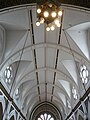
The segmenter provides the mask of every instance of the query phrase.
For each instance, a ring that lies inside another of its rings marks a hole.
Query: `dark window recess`
[[[84,113],[83,108],[81,105],[79,109]]]

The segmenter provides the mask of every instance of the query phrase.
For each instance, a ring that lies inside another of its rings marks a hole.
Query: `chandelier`
[[[61,26],[60,19],[62,15],[62,11],[59,4],[58,4],[54,2],[46,1],[48,2],[43,3],[45,4],[38,5],[37,10],[37,18],[38,20],[36,22],[36,26],[41,26],[39,25],[45,23],[46,25],[46,30],[48,31],[53,30],[51,31],[55,30],[55,27],[60,27]]]

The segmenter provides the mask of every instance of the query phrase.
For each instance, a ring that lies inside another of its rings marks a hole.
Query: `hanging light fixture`
[[[62,12],[61,8],[60,7],[60,1],[59,4],[57,3],[53,0],[54,1],[50,0],[52,1],[48,1],[43,4],[39,5],[38,4],[37,11],[37,16],[38,20],[36,21],[36,25],[39,26],[41,26],[39,25],[45,23],[46,25],[46,31],[50,31],[51,29],[51,31],[55,30],[55,27],[60,27],[61,26],[60,19],[61,18],[63,13]]]

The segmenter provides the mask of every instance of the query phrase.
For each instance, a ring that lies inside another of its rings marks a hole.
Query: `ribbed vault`
[[[13,100],[27,119],[29,120],[30,114],[37,104],[47,101],[51,103],[57,107],[62,115],[62,118],[66,119],[65,118],[70,111],[71,111],[83,94],[80,92],[84,89],[81,77],[80,76],[80,69],[83,64],[85,69],[84,73],[88,70],[88,73],[84,74],[84,78],[85,76],[89,78],[90,76],[87,75],[90,71],[90,18],[90,14],[89,10],[87,10],[80,8],[70,7],[62,4],[63,16],[61,20],[62,27],[58,28],[54,31],[47,32],[45,29],[45,24],[38,27],[35,24],[37,18],[36,11],[36,4],[29,4],[31,5],[21,7],[19,6],[10,8],[1,12],[0,13],[0,72],[0,81],[5,87],[7,91],[13,99]]]

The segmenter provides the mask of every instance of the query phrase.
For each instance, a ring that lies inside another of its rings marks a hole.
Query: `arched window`
[[[88,82],[89,72],[86,66],[84,65],[83,64],[80,68],[80,77],[84,85],[85,84]]]
[[[41,113],[37,119],[38,120],[54,120],[54,117],[50,114],[46,113],[42,113],[42,115]]]
[[[12,68],[13,67],[9,66],[5,69],[4,74],[5,78],[5,82],[9,84],[11,83],[12,75]]]
[[[78,96],[76,88],[73,86],[72,91],[73,97],[76,101],[78,98]]]

